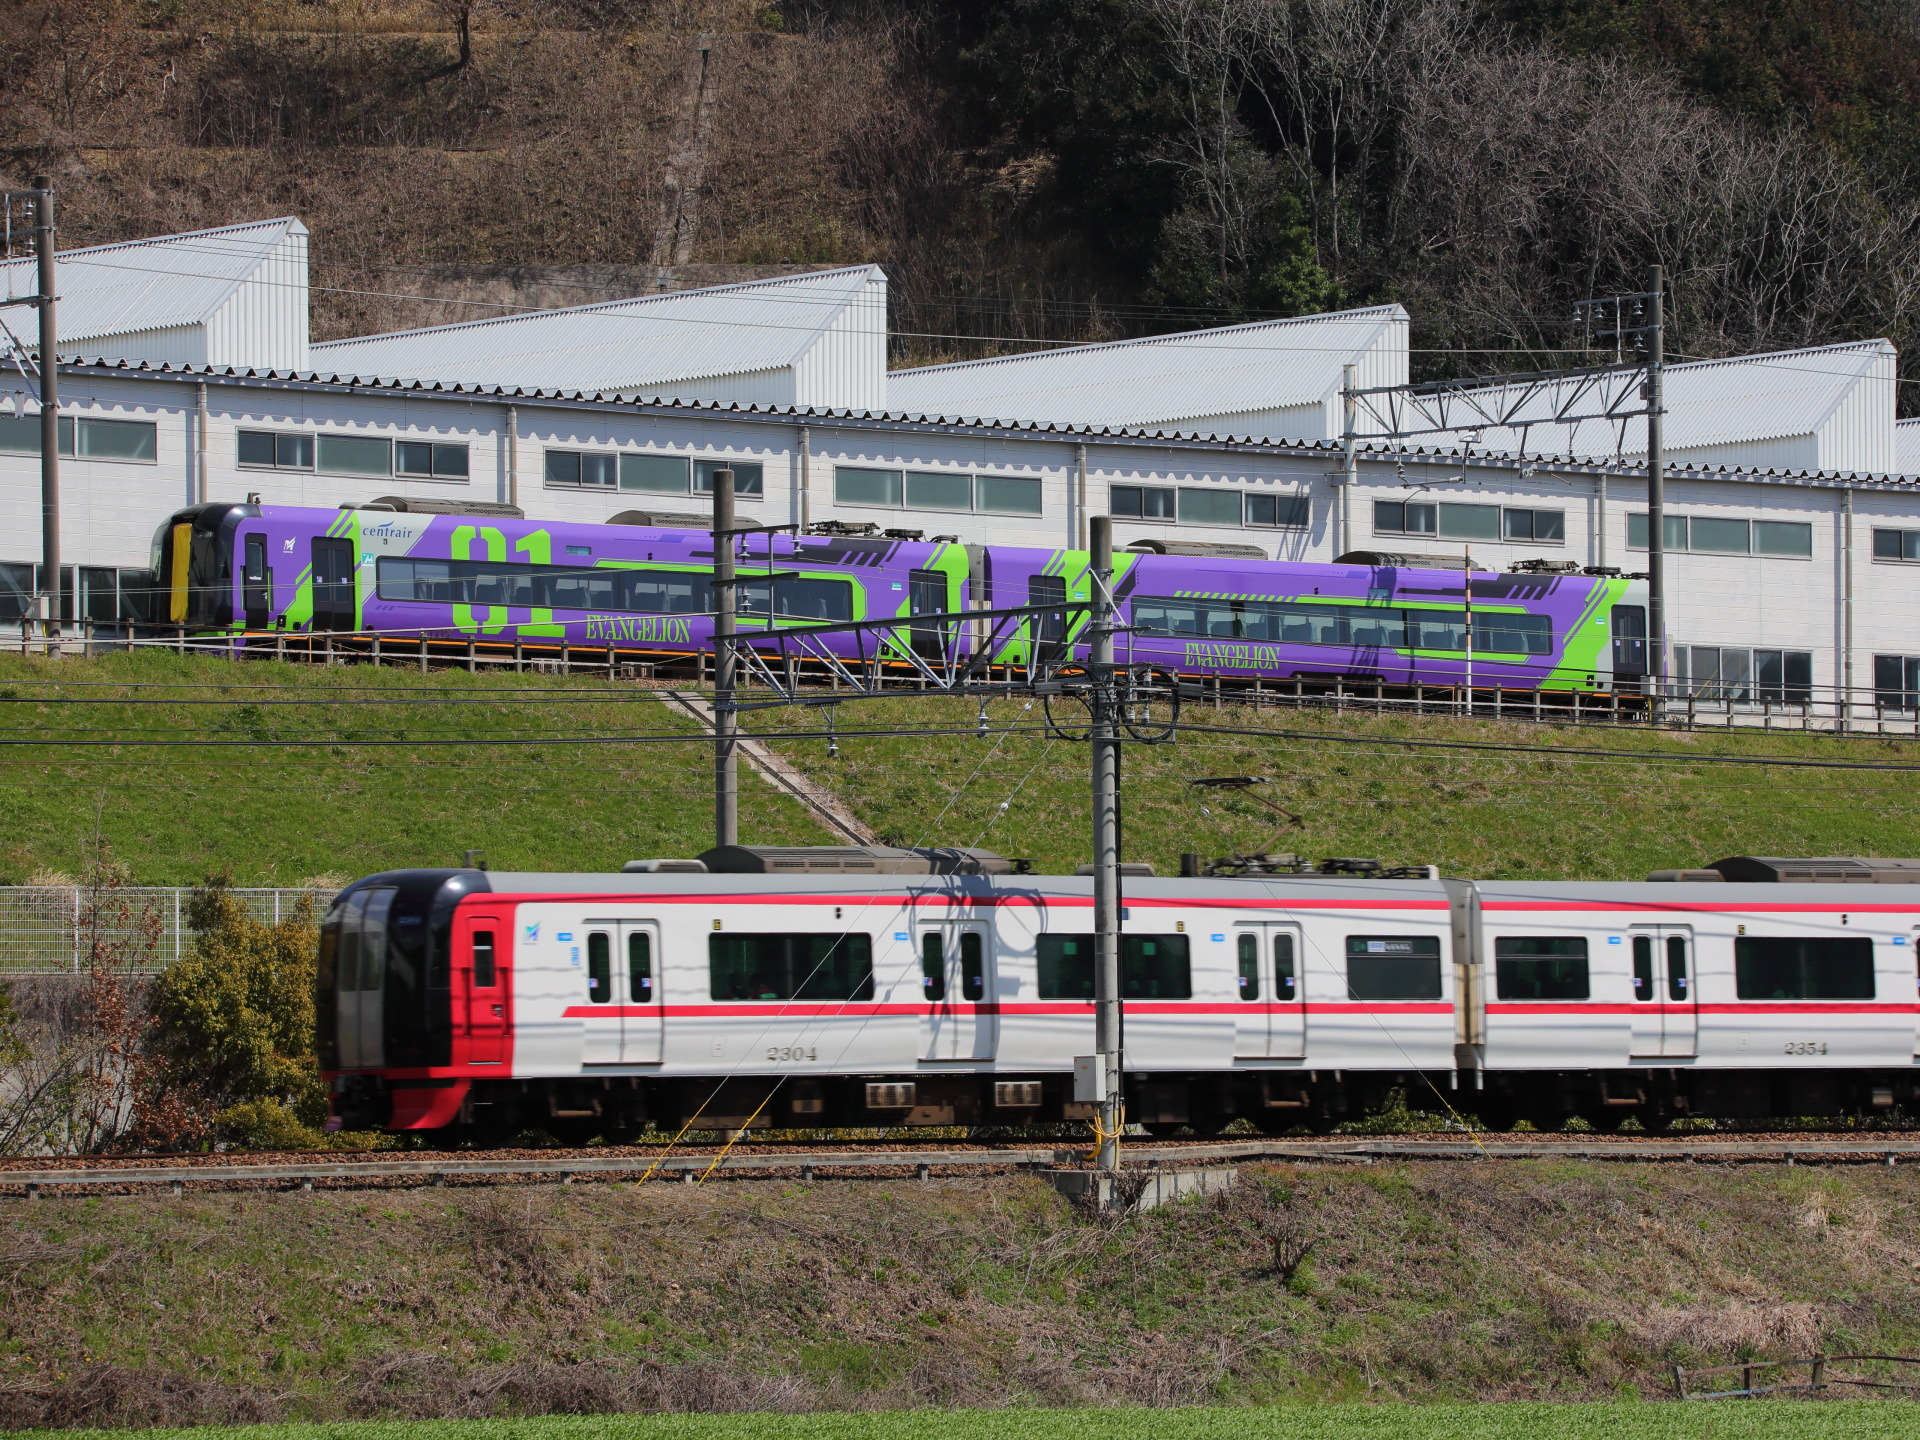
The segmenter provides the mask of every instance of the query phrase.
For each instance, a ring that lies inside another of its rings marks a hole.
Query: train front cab
[[[462,899],[486,895],[490,888],[484,871],[415,870],[379,873],[355,883],[337,896],[321,923],[316,980],[317,1026],[322,1069],[331,1083],[334,1116],[344,1128],[439,1129],[456,1122],[477,1066],[504,1072],[510,1063],[509,909],[482,901],[459,910]]]
[[[157,592],[149,615],[156,624],[196,631],[224,629],[236,620],[233,587],[236,538],[244,523],[260,519],[258,505],[218,502],[189,507],[175,512],[156,532],[153,541],[153,568]]]

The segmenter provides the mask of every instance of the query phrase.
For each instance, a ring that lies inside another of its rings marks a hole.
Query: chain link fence
[[[187,954],[193,938],[185,922],[191,887],[105,887],[0,885],[0,975],[78,974],[96,942],[114,954],[121,968],[134,973],[157,973]],[[332,896],[329,891],[294,888],[235,888],[231,892],[259,922],[276,923],[291,917],[302,900],[310,902],[316,919]]]

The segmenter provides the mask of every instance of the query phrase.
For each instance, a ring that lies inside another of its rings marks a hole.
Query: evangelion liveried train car
[[[425,870],[374,874],[343,890],[323,920],[319,970],[320,1033],[337,1116],[346,1125],[494,1137],[535,1126],[574,1140],[660,1127],[1023,1123],[1084,1117],[1070,1096],[1074,1057],[1093,1051],[1091,880],[1023,874],[987,851],[725,848],[695,861],[643,862],[651,873],[527,874]],[[1603,1129],[1634,1115],[1651,1129],[1675,1117],[1865,1113],[1915,1100],[1917,885],[1920,862],[1741,860],[1651,883],[1534,883],[1293,875],[1126,879],[1122,945],[1127,1116],[1153,1130],[1216,1130],[1240,1116],[1269,1131],[1328,1127],[1402,1087],[1433,1088],[1493,1126],[1582,1115]]]
[[[438,513],[415,513],[424,502],[394,497],[381,508],[328,510],[218,503],[178,511],[156,534],[157,621],[251,645],[286,632],[373,632],[387,638],[519,647],[586,647],[646,658],[692,655],[711,645],[713,539],[698,517],[629,512],[630,523],[597,525],[528,521],[504,506],[439,501]],[[1115,557],[1123,659],[1193,674],[1265,679],[1580,691],[1634,691],[1646,671],[1644,585],[1615,575],[1465,572],[1441,558],[1360,553],[1329,564],[1268,561],[1250,547],[1143,543]],[[1090,599],[1088,553],[866,536],[759,534],[736,539],[743,629],[900,618],[899,646],[993,644],[995,664],[1084,660],[1084,612],[1065,610],[986,638],[985,627],[913,626],[914,617],[958,611],[1072,604]],[[843,656],[871,653],[872,641],[840,636],[828,644]]]

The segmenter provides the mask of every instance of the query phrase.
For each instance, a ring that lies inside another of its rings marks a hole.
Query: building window
[[[156,459],[157,426],[150,422],[134,422],[63,416],[59,420],[59,454],[70,457],[119,460],[151,463]],[[40,454],[40,418],[36,416],[0,416],[0,453]]]
[[[1733,703],[1777,703],[1803,705],[1811,701],[1812,652],[1682,645],[1674,647],[1675,677],[1682,693],[1706,700]]]
[[[1038,478],[943,472],[917,472],[859,467],[835,467],[835,502],[847,505],[1037,516],[1043,513],[1043,485]]]
[[[1564,541],[1564,511],[1507,509],[1497,506],[1443,502],[1375,501],[1374,506],[1374,533],[1432,536],[1443,539],[1478,540]]]
[[[316,437],[316,470],[322,473],[379,478],[390,477],[394,471],[391,440],[354,436],[321,434]]]
[[[242,430],[236,432],[236,457],[242,468],[304,471],[374,478],[390,477],[465,480],[469,477],[469,447],[465,444],[374,438],[357,436]]]
[[[313,436],[299,434],[242,430],[237,432],[237,461],[240,466],[250,468],[269,468],[307,471],[313,468],[314,459]]]
[[[1875,528],[1872,533],[1872,556],[1875,561],[1920,561],[1920,530],[1907,530]]]
[[[1875,655],[1873,659],[1875,695],[1877,704],[1886,709],[1909,710],[1920,709],[1920,657],[1892,655]]]
[[[1564,512],[1548,510],[1510,509],[1502,510],[1503,534],[1507,540],[1562,543],[1565,537]]]
[[[1669,515],[1664,517],[1664,534],[1666,550],[1714,554],[1746,554],[1801,558],[1812,555],[1812,525],[1807,522],[1776,521]],[[1646,513],[1628,514],[1628,548],[1644,550],[1648,548],[1649,522]]]
[[[1176,520],[1180,523],[1228,527],[1306,528],[1310,519],[1310,501],[1303,495],[1256,493],[1234,489],[1190,487],[1114,486],[1110,488],[1110,511],[1116,519]]]
[[[467,445],[404,440],[395,442],[394,473],[400,477],[453,479],[466,480],[469,476],[469,451]]]
[[[1175,492],[1172,488],[1141,486],[1112,486],[1110,490],[1110,509],[1114,518],[1133,519],[1158,519],[1171,520],[1175,518]]]
[[[1310,520],[1310,503],[1306,495],[1249,493],[1245,497],[1245,524],[1252,527],[1307,528]]]
[[[761,498],[764,493],[764,470],[762,464],[721,459],[717,460],[694,460],[692,468],[693,493],[711,495],[713,488],[713,473],[719,469],[730,468],[734,475],[734,493],[737,498]]]

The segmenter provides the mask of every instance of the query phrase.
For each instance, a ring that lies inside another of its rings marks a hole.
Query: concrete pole
[[[46,588],[46,615],[50,635],[61,631],[60,595],[61,585],[58,362],[56,337],[55,198],[47,178],[35,179],[34,239],[37,264],[40,390],[43,583]]]
[[[1098,1107],[1100,1134],[1096,1165],[1102,1170],[1118,1169],[1123,1107],[1123,1025],[1120,964],[1119,788],[1120,752],[1113,667],[1114,636],[1112,519],[1097,515],[1089,520],[1093,608],[1090,620],[1092,818],[1093,824],[1095,965],[1095,1044],[1103,1081]]]
[[[714,631],[715,680],[714,715],[715,749],[715,846],[738,845],[738,781],[737,718],[735,710],[735,653],[731,642],[736,632],[737,596],[734,557],[734,473],[729,466],[713,471],[714,595],[715,610]]]
[[[1652,660],[1657,698],[1666,696],[1669,671],[1666,614],[1664,519],[1664,421],[1663,396],[1664,324],[1664,266],[1653,266],[1649,286],[1648,378],[1645,398],[1648,405],[1648,552],[1649,638],[1654,648]]]

